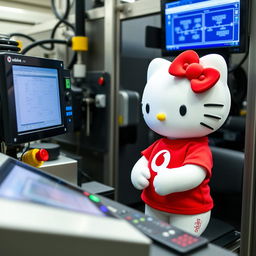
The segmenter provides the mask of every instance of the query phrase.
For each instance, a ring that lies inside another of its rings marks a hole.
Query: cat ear
[[[204,56],[201,58],[200,59],[200,64],[205,68],[209,67],[217,69],[220,73],[220,80],[221,80],[225,83],[227,83],[228,73],[227,65],[225,60],[221,55],[215,54],[211,54]]]
[[[147,76],[147,82],[153,74],[158,70],[164,68],[168,73],[168,69],[171,63],[171,62],[162,58],[157,58],[153,59],[150,63],[148,67]]]

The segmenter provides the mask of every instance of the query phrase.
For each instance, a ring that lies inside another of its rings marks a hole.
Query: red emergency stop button
[[[40,149],[36,154],[36,159],[39,161],[47,161],[49,159],[49,155],[47,150],[43,149]]]
[[[102,76],[98,78],[98,84],[101,86],[103,86],[105,82],[104,76],[103,78]]]

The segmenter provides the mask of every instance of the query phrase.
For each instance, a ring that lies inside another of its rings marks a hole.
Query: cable
[[[19,160],[22,161],[22,158],[25,153],[29,150],[30,146],[30,142],[29,141],[27,146],[23,151],[21,155]]]
[[[33,37],[27,35],[22,33],[12,33],[8,35],[11,37],[15,36],[19,37],[23,37],[33,42],[36,41]]]
[[[80,170],[81,175],[85,177],[87,180],[88,181],[93,181],[94,179],[90,176],[84,172]]]
[[[64,13],[62,17],[57,10],[55,3],[55,0],[51,0],[51,4],[52,10],[54,14],[56,17],[57,18],[60,20],[65,19],[63,20],[67,19],[68,15],[69,15],[70,7],[70,1],[68,0],[66,2],[66,8]]]
[[[249,54],[249,51],[246,52],[246,53],[239,63],[233,67],[228,70],[228,73],[232,73],[233,72],[241,66],[247,58]]]
[[[67,21],[66,20],[68,17],[70,10],[70,1],[68,0],[66,2],[66,8],[63,16],[61,16],[57,10],[55,3],[55,0],[51,0],[51,4],[52,10],[57,19],[59,19],[59,20],[55,25],[51,33],[51,39],[54,39],[57,29],[62,23],[69,27],[73,30],[73,32],[75,31],[75,27],[70,23]],[[51,44],[50,49],[53,50],[54,48],[54,44]]]
[[[16,46],[12,45],[0,44],[0,51],[4,51],[19,52],[20,50],[20,48]]]
[[[73,25],[68,22],[64,20],[59,20],[54,27],[51,33],[51,34],[50,38],[53,39],[55,38],[55,34],[57,30],[60,25],[61,24],[63,23],[68,26],[74,31],[75,29]],[[54,49],[54,44],[50,44],[52,45],[47,49],[52,50]]]
[[[23,37],[33,42],[37,41],[32,37],[28,35],[21,33],[12,33],[8,35],[10,36],[10,38],[15,36],[18,37]],[[51,50],[51,48],[49,47],[47,47],[43,45],[39,46],[46,50]]]
[[[75,27],[71,24],[68,22],[64,20],[59,20],[54,27],[51,33],[51,39],[54,39],[55,35],[57,29],[60,25],[61,24],[63,23],[69,27],[74,31],[75,31]]]
[[[52,9],[57,19],[59,19],[59,20],[54,27],[51,33],[51,35],[50,40],[54,40],[55,34],[57,29],[62,23],[69,27],[74,31],[75,31],[75,27],[72,24],[65,20],[68,16],[70,11],[70,1],[68,0],[66,1],[67,3],[64,15],[62,16],[59,14],[56,8],[55,1],[53,0],[51,1],[52,5]],[[44,49],[47,50],[53,50],[54,48],[54,44],[57,43],[63,43],[59,41],[49,41],[50,45],[49,47],[42,45],[46,43],[47,42],[42,42],[45,40],[39,41],[38,40],[39,43],[32,37],[22,33],[12,33],[8,36],[13,37],[11,36],[16,36],[23,37],[33,42],[34,42],[23,49],[21,53],[24,54],[32,48],[38,45]]]
[[[67,69],[72,69],[77,60],[77,54],[75,51],[70,62],[67,67]]]
[[[30,50],[35,47],[39,45],[48,44],[46,43],[51,43],[56,44],[54,43],[61,44],[67,44],[69,43],[65,40],[53,39],[45,39],[47,40],[43,40],[37,41],[29,45],[22,50],[21,54],[25,54]]]

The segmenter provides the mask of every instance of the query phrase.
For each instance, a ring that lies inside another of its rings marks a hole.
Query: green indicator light
[[[71,88],[71,84],[70,79],[65,79],[65,81],[66,89],[70,89]]]
[[[100,198],[94,195],[90,195],[89,198],[90,200],[97,203],[101,201]]]
[[[134,219],[133,222],[134,223],[136,224],[140,222],[136,219]]]

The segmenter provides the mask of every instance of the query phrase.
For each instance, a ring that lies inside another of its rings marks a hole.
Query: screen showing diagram
[[[183,0],[181,1],[176,1],[165,4],[165,16],[166,50],[178,50],[211,48],[226,47],[235,47],[240,45],[240,0]]]

